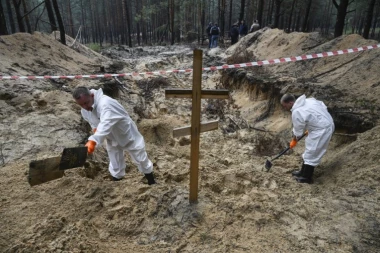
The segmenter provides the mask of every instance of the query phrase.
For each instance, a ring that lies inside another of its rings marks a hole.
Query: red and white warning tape
[[[239,68],[257,66],[268,65],[288,62],[292,62],[326,57],[346,54],[368,50],[380,48],[380,44],[375,45],[365,46],[356,48],[319,53],[290,57],[268,60],[228,65],[206,67],[201,69],[204,71],[211,71],[227,69]],[[162,75],[172,73],[189,73],[193,71],[192,69],[187,69],[179,70],[175,69],[173,70],[169,70],[149,72],[137,72],[118,74],[110,74],[88,75],[78,75],[56,76],[0,76],[0,80],[9,80],[26,79],[30,80],[43,79],[81,79],[88,78],[92,79],[99,78],[125,77],[128,76],[151,75]]]

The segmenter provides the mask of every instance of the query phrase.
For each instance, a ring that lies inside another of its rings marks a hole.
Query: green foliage
[[[101,49],[101,48],[100,44],[96,43],[91,43],[86,46],[96,52],[100,53]]]

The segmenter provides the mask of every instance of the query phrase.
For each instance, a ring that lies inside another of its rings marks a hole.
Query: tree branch
[[[337,10],[339,7],[339,6],[336,1],[337,0],[332,0],[333,3]]]
[[[45,3],[46,2],[42,2],[36,6],[31,10],[25,14],[21,17],[21,20],[26,16],[28,15],[41,5]]]

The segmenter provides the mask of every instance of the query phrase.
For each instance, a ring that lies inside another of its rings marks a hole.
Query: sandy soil
[[[153,162],[158,185],[148,186],[127,155],[127,175],[122,181],[112,182],[109,177],[107,155],[102,147],[89,159],[84,168],[68,170],[63,178],[32,187],[27,182],[29,161],[59,156],[63,148],[83,145],[90,133],[90,129],[81,119],[78,106],[72,101],[70,90],[79,85],[94,87],[121,87],[116,80],[58,80],[26,81],[22,80],[0,81],[0,228],[0,252],[322,252],[376,252],[380,250],[379,184],[380,178],[378,172],[380,137],[378,125],[380,65],[380,50],[376,49],[366,52],[271,66],[203,73],[203,88],[225,87],[230,89],[232,98],[227,101],[202,101],[202,120],[221,119],[218,131],[203,133],[201,139],[199,193],[198,204],[189,204],[190,137],[172,138],[172,130],[190,123],[191,102],[183,99],[165,99],[164,87],[191,88],[191,74],[168,75],[163,77],[135,77],[118,80],[125,86],[120,89],[111,89],[136,122],[146,141],[148,154]],[[75,50],[62,45],[49,35],[37,33],[32,35],[20,34],[0,37],[0,75],[61,75],[99,73],[100,66],[104,66],[107,73],[187,68],[192,66],[191,48],[182,46],[140,48],[131,50],[122,46],[106,49],[103,56],[82,48]],[[333,115],[337,128],[328,151],[321,164],[316,168],[314,185],[297,184],[291,177],[291,171],[299,167],[304,146],[302,142],[292,151],[273,162],[273,168],[268,172],[263,171],[265,160],[285,149],[290,139],[291,122],[289,113],[281,110],[278,99],[285,92],[313,96],[324,101]],[[277,58],[378,44],[353,34],[327,42],[317,34],[292,33],[288,34],[276,29],[264,29],[245,37],[237,44],[227,49],[205,50],[204,66]]]

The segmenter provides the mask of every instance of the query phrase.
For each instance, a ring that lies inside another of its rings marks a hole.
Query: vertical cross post
[[[189,203],[197,203],[198,197],[198,185],[199,163],[200,133],[218,129],[218,120],[207,122],[200,122],[201,104],[201,99],[229,99],[229,91],[225,89],[209,90],[201,90],[202,72],[202,58],[203,50],[194,49],[193,68],[193,85],[192,89],[165,89],[165,94],[166,98],[192,98],[192,111],[191,126],[180,127],[173,130],[173,137],[179,137],[189,135],[191,135],[190,181],[190,190]]]
[[[202,50],[196,49],[194,50],[193,67],[193,77],[192,100],[192,108],[191,131],[191,145],[190,178],[190,194],[189,201],[193,203],[197,202],[198,194],[198,185],[199,163],[199,156],[200,134],[200,123],[201,101],[201,91],[202,69]]]

